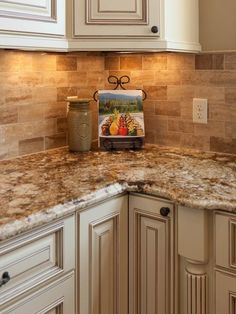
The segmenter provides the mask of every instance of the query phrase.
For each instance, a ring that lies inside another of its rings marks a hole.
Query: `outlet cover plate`
[[[208,103],[207,99],[195,98],[193,100],[193,121],[194,123],[207,124],[208,120]]]

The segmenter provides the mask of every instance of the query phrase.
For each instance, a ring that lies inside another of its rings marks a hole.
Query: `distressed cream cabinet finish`
[[[198,52],[201,48],[199,44],[198,0],[80,0],[0,0],[0,48],[10,48],[69,51],[138,51],[177,51]]]
[[[106,201],[106,202],[91,208],[79,214],[78,219],[79,240],[78,245],[79,249],[78,266],[78,289],[79,297],[78,306],[80,314],[128,314],[128,195]]]
[[[129,201],[129,262],[130,270],[129,295],[130,300],[129,314],[165,314],[174,313],[174,296],[175,280],[174,261],[175,257],[174,250],[174,213],[173,211],[174,207],[173,203],[156,198],[138,195],[131,195]],[[160,209],[167,206],[170,210],[169,216],[164,217],[160,215]]]
[[[173,203],[148,196],[135,194],[129,196],[129,209],[128,207],[128,195],[116,198],[89,209],[79,214],[79,239],[78,276],[79,314],[85,314],[167,314],[174,313],[175,286],[176,282],[174,267],[174,218]],[[169,207],[170,213],[167,218],[160,215],[160,207]],[[129,260],[129,272],[128,269],[128,258]]]
[[[192,51],[200,51],[201,48],[199,44],[198,0],[122,0],[118,1],[104,0],[73,0],[73,15],[74,25],[72,33],[74,40],[69,43],[69,47],[77,49],[106,50],[124,51],[157,50]],[[156,32],[153,32],[153,26],[156,27]]]
[[[0,242],[0,273],[1,277],[4,272],[8,272],[10,276],[10,281],[0,288],[0,313],[46,313],[43,308],[47,308],[49,300],[55,300],[49,304],[56,302],[55,296],[60,292],[61,306],[69,309],[73,309],[69,300],[74,300],[74,278],[73,272],[75,271],[75,218],[74,215],[44,226],[35,229],[6,241]],[[42,309],[34,312],[29,310],[33,308],[37,303]],[[54,282],[61,286],[60,290],[54,288]],[[72,272],[69,279],[63,278],[70,272]],[[47,292],[50,296],[48,300],[46,296]],[[36,293],[40,288],[41,294]],[[73,287],[67,291],[68,287]],[[70,314],[75,313],[72,310]],[[26,300],[22,303],[22,299]],[[56,306],[60,306],[58,302]]]
[[[4,314],[75,314],[75,306],[74,283],[74,273],[72,272],[55,281],[47,286],[39,290],[9,307],[5,309],[0,313]]]
[[[63,38],[66,34],[66,4],[65,0],[0,0],[0,46],[6,47],[17,48],[27,47],[33,49],[42,48],[40,49],[66,48]]]

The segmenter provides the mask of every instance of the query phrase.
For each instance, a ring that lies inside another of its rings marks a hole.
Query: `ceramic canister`
[[[69,108],[67,116],[68,128],[68,141],[69,149],[73,151],[82,152],[91,150],[92,136],[92,113],[89,109],[89,105],[90,99],[68,98],[67,99],[69,103]]]

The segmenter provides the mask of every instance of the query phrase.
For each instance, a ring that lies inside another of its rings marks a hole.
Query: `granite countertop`
[[[93,204],[99,201],[126,191],[140,192],[167,198],[185,206],[203,209],[220,209],[236,213],[236,155],[205,153],[197,151],[153,146],[149,145],[145,149],[137,151],[72,153],[67,148],[63,148],[0,162],[0,196],[1,200],[0,215],[0,241],[32,228]]]

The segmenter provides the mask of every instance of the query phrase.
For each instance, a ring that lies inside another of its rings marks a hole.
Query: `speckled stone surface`
[[[164,197],[189,207],[211,209],[219,209],[236,212],[236,155],[207,153],[191,150],[178,149],[163,147],[149,146],[139,151],[107,152],[70,153],[66,148],[59,149],[0,162],[0,241],[32,228],[93,204],[99,201],[126,191],[136,191]]]

